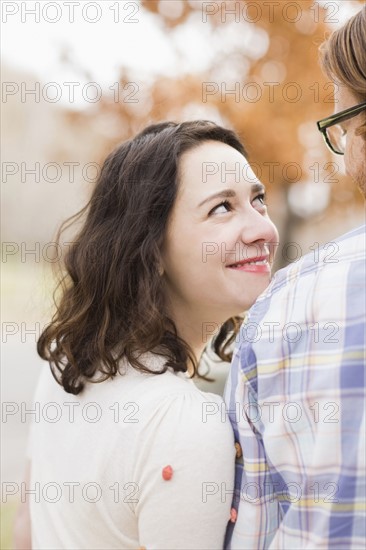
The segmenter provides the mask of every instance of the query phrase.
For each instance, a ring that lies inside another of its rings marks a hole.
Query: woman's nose
[[[241,236],[243,242],[247,245],[261,243],[268,243],[273,244],[278,242],[279,235],[276,227],[270,218],[266,215],[264,215],[257,210],[251,207],[250,211],[245,215],[243,217],[242,233]]]

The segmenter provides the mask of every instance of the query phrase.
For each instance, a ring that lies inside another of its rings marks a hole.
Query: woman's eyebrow
[[[252,193],[265,193],[266,191],[266,189],[264,185],[258,182],[254,184],[253,183],[251,190]]]
[[[232,189],[224,189],[206,198],[198,205],[199,207],[208,202],[214,199],[221,198],[231,198],[236,196],[236,192]]]
[[[214,199],[223,198],[231,198],[236,196],[236,191],[232,189],[224,189],[204,199],[198,206],[200,207],[206,203]],[[252,185],[251,190],[252,193],[265,193],[266,190],[264,185],[260,183],[256,183]]]

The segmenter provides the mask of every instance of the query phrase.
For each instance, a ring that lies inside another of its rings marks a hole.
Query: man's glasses
[[[357,115],[364,110],[366,110],[366,102],[365,102],[328,117],[317,122],[318,129],[322,134],[327,145],[332,152],[344,156],[346,144],[346,134],[339,124],[344,121],[349,119]]]

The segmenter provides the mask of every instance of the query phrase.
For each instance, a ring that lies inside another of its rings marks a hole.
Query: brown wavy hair
[[[79,212],[64,222],[57,233],[56,243],[60,244],[61,235],[68,228],[85,217],[82,227],[60,263],[61,276],[54,294],[56,310],[51,322],[43,330],[37,344],[37,351],[41,358],[49,362],[54,377],[68,393],[77,394],[81,392],[86,382],[107,380],[118,374],[120,361],[123,357],[137,370],[150,372],[140,356],[148,351],[165,358],[164,368],[157,374],[165,372],[169,366],[175,371],[186,372],[189,361],[193,367],[193,374],[199,376],[196,358],[187,343],[179,337],[175,324],[166,313],[161,277],[159,273],[161,248],[179,185],[179,161],[182,154],[208,140],[218,141],[229,145],[245,156],[246,152],[236,133],[208,121],[193,121],[181,123],[167,122],[150,125],[134,138],[121,144],[106,159],[88,204]],[[240,317],[230,318],[222,327],[212,346],[221,359],[230,360],[230,348],[240,327]]]
[[[366,101],[366,6],[362,6],[364,7],[342,27],[332,33],[328,39],[320,46],[320,58],[322,67],[327,76],[337,84],[347,87],[348,89],[361,103]],[[361,135],[366,139],[366,117],[364,117],[364,123],[357,129],[356,134]]]

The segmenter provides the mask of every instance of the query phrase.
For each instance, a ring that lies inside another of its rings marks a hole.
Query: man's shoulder
[[[320,268],[334,267],[339,263],[345,261],[350,261],[353,259],[361,259],[366,257],[366,225],[363,225],[326,243],[318,247],[314,246],[312,251],[302,257],[297,261],[279,270],[274,276],[273,283],[274,287],[294,277],[300,277],[311,271],[317,270]]]
[[[335,240],[336,242],[340,242],[349,239],[357,238],[357,237],[361,236],[365,237],[366,233],[366,224],[364,224],[342,235],[336,239]]]
[[[366,225],[363,225],[343,235],[342,235],[331,241],[313,249],[313,250],[296,261],[276,272],[269,286],[266,290],[258,299],[254,306],[254,310],[259,302],[263,302],[270,301],[274,295],[292,292],[295,288],[312,285],[312,282],[321,271],[322,276],[337,277],[337,272],[343,269],[345,265],[358,264],[359,270],[365,271],[366,263]]]

